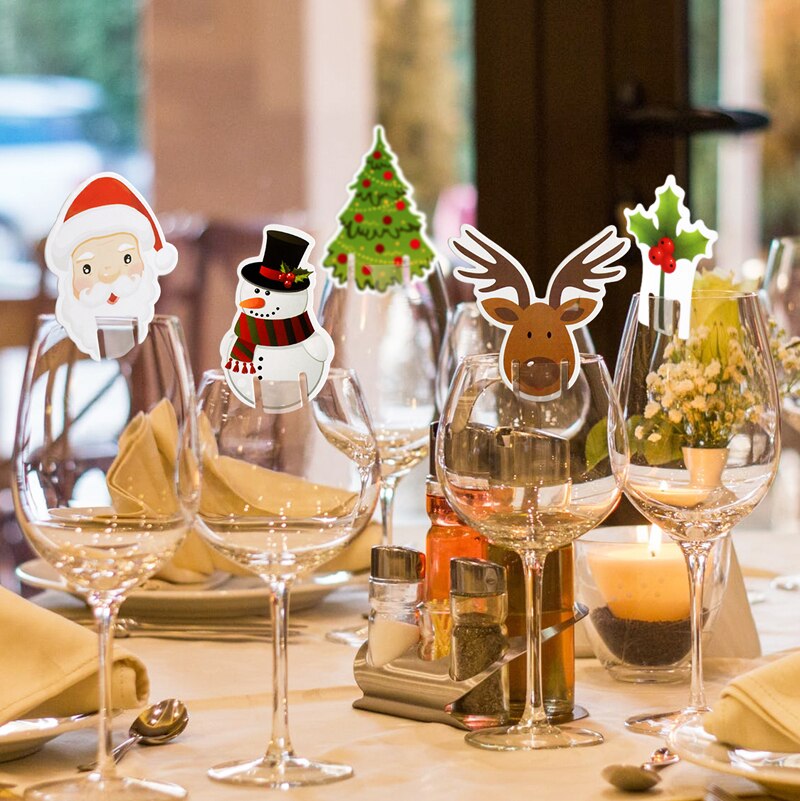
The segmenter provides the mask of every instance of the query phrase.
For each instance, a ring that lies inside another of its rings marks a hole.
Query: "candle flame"
[[[654,558],[659,555],[662,545],[662,530],[656,526],[652,526],[650,529],[648,543],[650,555]]]

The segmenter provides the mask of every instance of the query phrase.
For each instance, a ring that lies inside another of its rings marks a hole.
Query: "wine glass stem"
[[[271,763],[276,764],[294,755],[289,733],[288,700],[287,610],[288,606],[289,582],[285,580],[274,580],[270,582],[271,598],[271,618],[273,634],[273,710],[271,738],[264,758]]]
[[[112,754],[113,747],[112,730],[113,703],[112,698],[113,634],[121,599],[106,594],[92,593],[88,598],[97,627],[99,648],[98,657],[99,711],[97,762],[97,773],[104,779],[110,779],[116,775],[115,764]]]
[[[399,478],[392,476],[382,477],[381,483],[380,494],[381,517],[382,523],[382,544],[385,546],[393,544],[393,509],[395,493]]]
[[[542,582],[543,568],[547,553],[540,556],[538,552],[528,551],[522,555],[524,571],[526,598],[527,669],[528,669],[526,705],[518,726],[531,728],[547,725],[547,721],[542,688],[541,631],[542,597]]]
[[[697,712],[708,711],[705,698],[704,687],[702,653],[703,607],[703,592],[708,554],[713,546],[712,542],[681,542],[681,546],[688,566],[690,582],[690,608],[691,652],[691,683],[689,712]]]

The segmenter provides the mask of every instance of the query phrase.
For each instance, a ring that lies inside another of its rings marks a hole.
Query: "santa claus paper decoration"
[[[711,256],[712,247],[717,238],[717,233],[707,228],[700,219],[692,223],[689,209],[684,204],[685,193],[671,174],[662,186],[657,189],[655,202],[646,210],[642,204],[624,211],[628,231],[635,239],[642,255],[642,276],[638,321],[645,326],[655,325],[657,329],[671,335],[674,322],[671,315],[675,306],[679,306],[678,336],[682,339],[688,338],[690,330],[691,298],[695,274],[700,260]],[[655,298],[655,321],[650,320],[650,298]],[[667,307],[666,300],[675,301]]]
[[[316,275],[306,259],[314,244],[314,238],[302,231],[282,225],[269,225],[264,230],[261,257],[242,261],[238,268],[239,279],[236,292],[236,311],[229,331],[222,339],[220,353],[227,382],[234,394],[246,404],[255,407],[260,396],[262,407],[270,411],[283,412],[297,408],[303,401],[299,376],[304,375],[307,397],[312,398],[319,392],[327,376],[334,350],[330,336],[318,323],[313,310],[313,290]]]
[[[352,194],[339,215],[340,228],[326,245],[322,264],[339,284],[346,286],[350,270],[357,290],[382,292],[411,278],[424,279],[433,267],[435,256],[433,247],[426,237],[425,215],[417,209],[413,197],[413,189],[403,175],[396,156],[387,143],[382,126],[375,126],[373,145],[364,157],[359,171],[348,188]]]
[[[136,324],[139,342],[144,341],[160,292],[158,277],[174,270],[178,259],[177,250],[165,240],[163,232],[151,208],[137,190],[121,176],[113,173],[101,173],[87,180],[68,198],[46,240],[45,259],[47,266],[58,278],[56,317],[80,350],[97,360],[105,356],[118,356],[134,345],[132,336],[122,345],[116,340],[117,352],[101,352],[97,332],[98,319],[131,320],[131,329]]]

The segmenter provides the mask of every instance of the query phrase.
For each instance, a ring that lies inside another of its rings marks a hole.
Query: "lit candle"
[[[599,591],[612,614],[618,618],[654,622],[682,620],[689,616],[689,584],[686,563],[680,547],[675,542],[662,542],[662,533],[657,527],[638,526],[636,543],[605,543],[590,550],[588,556],[590,570]]]
[[[711,494],[714,488],[695,486],[681,486],[662,481],[656,486],[648,484],[638,487],[634,487],[634,491],[641,495],[644,499],[679,508],[689,508],[701,505]]]

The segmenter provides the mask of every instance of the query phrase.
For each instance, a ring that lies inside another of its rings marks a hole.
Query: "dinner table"
[[[588,748],[513,753],[483,751],[465,744],[463,731],[438,723],[426,723],[352,708],[361,694],[353,677],[354,648],[325,640],[326,631],[362,622],[367,600],[364,578],[336,589],[312,607],[292,613],[291,621],[304,627],[290,642],[290,724],[295,748],[301,755],[347,763],[354,768],[354,778],[339,783],[287,791],[298,801],[345,798],[351,801],[374,798],[484,800],[500,793],[509,798],[534,798],[538,801],[612,800],[632,797],[607,785],[600,773],[610,763],[641,763],[661,744],[659,739],[629,732],[623,724],[626,717],[646,710],[680,708],[687,700],[688,684],[632,684],[615,681],[594,657],[576,660],[576,701],[590,710],[587,724],[603,733],[605,743]],[[192,801],[263,798],[276,791],[218,784],[206,777],[206,770],[217,763],[260,755],[266,746],[271,719],[271,646],[266,640],[253,642],[184,641],[143,637],[126,639],[121,645],[141,658],[149,670],[152,701],[176,696],[186,703],[191,718],[186,731],[166,746],[134,748],[119,766],[122,773],[175,782],[187,788]],[[712,704],[729,678],[800,644],[800,594],[770,588],[770,578],[800,564],[800,537],[796,517],[777,525],[762,517],[757,528],[742,528],[733,534],[748,589],[759,596],[752,608],[764,653],[760,659],[706,659],[706,687]],[[16,785],[15,793],[34,782],[64,777],[92,758],[97,738],[91,729],[64,734],[28,757],[0,765],[0,781]],[[650,794],[662,801],[701,799],[711,783],[744,797],[759,797],[760,789],[745,779],[708,770],[684,760],[662,772],[663,782]],[[424,543],[425,520],[398,528],[397,541],[418,547]],[[36,597],[37,602],[55,609],[63,602],[63,594],[49,590]],[[136,711],[128,710],[116,719],[116,738],[121,740]]]

